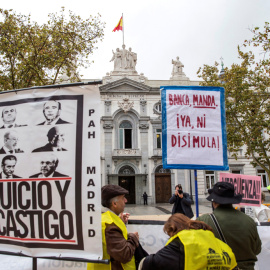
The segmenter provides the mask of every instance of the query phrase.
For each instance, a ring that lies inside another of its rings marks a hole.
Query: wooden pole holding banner
[[[35,270],[37,270],[37,258],[33,257],[33,265],[32,269]]]
[[[198,196],[198,191],[197,176],[197,170],[194,170],[195,186],[195,193],[196,209],[196,216],[198,219],[199,215],[199,211]]]

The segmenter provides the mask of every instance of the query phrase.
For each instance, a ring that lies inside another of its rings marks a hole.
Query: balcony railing
[[[121,158],[125,157],[136,158],[141,158],[141,150],[139,149],[114,149],[113,152],[113,158]]]
[[[153,149],[153,155],[156,156],[162,156],[162,149]]]

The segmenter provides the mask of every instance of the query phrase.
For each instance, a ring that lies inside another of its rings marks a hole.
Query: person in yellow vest
[[[101,192],[102,205],[106,208],[104,213],[102,213],[102,233],[103,255],[103,260],[110,260],[110,265],[93,263],[89,263],[86,270],[136,270],[134,254],[136,249],[139,245],[139,237],[138,232],[128,234],[125,223],[127,222],[129,214],[123,214],[126,202],[125,194],[129,194],[127,190],[117,185],[106,185],[102,187]]]
[[[144,258],[140,263],[139,270],[148,270],[152,269],[159,270],[169,269],[188,270],[193,270],[220,269],[229,270],[234,269],[237,265],[235,257],[230,247],[219,239],[215,238],[211,227],[203,222],[195,220],[191,220],[183,214],[176,213],[168,219],[164,226],[164,232],[171,237],[163,248],[155,254],[152,254]]]

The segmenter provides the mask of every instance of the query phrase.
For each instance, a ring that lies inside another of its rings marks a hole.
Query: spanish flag
[[[117,25],[113,30],[113,32],[118,31],[123,29],[122,25],[123,27],[123,17],[121,17]]]

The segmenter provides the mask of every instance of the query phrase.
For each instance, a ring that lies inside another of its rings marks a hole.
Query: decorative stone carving
[[[148,129],[149,128],[149,124],[147,123],[140,123],[139,126],[140,129]]]
[[[159,173],[170,173],[170,170],[162,168],[160,170],[159,168]]]
[[[110,83],[112,79],[109,73],[107,72],[105,77],[103,77],[103,80],[105,84]]]
[[[105,105],[106,106],[110,106],[111,105],[111,101],[110,100],[106,100],[104,101]]]
[[[146,76],[145,78],[144,73],[140,73],[139,80],[141,83],[145,83],[145,82]]]
[[[135,155],[137,154],[137,150],[135,149],[117,149],[116,152],[118,155],[125,155],[129,156],[131,155]]]
[[[146,107],[147,101],[142,98],[140,100],[141,113],[144,115],[146,114]]]
[[[171,173],[171,170],[169,169],[164,169],[162,165],[160,165],[156,168],[155,173]]]
[[[131,157],[137,159],[137,158],[141,158],[141,150],[139,149],[114,149],[113,152],[113,157],[116,159],[120,157],[120,158],[127,157]]]
[[[104,123],[103,126],[104,129],[113,129],[113,125],[109,123]]]
[[[134,105],[134,102],[129,102],[129,99],[128,98],[124,98],[123,101],[124,102],[119,102],[118,100],[118,105],[124,112],[128,112]]]
[[[142,106],[146,106],[147,102],[146,100],[142,99],[140,99],[140,105]]]
[[[105,107],[106,116],[107,115],[111,114],[110,113],[111,107],[111,101],[110,100],[106,100],[104,101]]]

